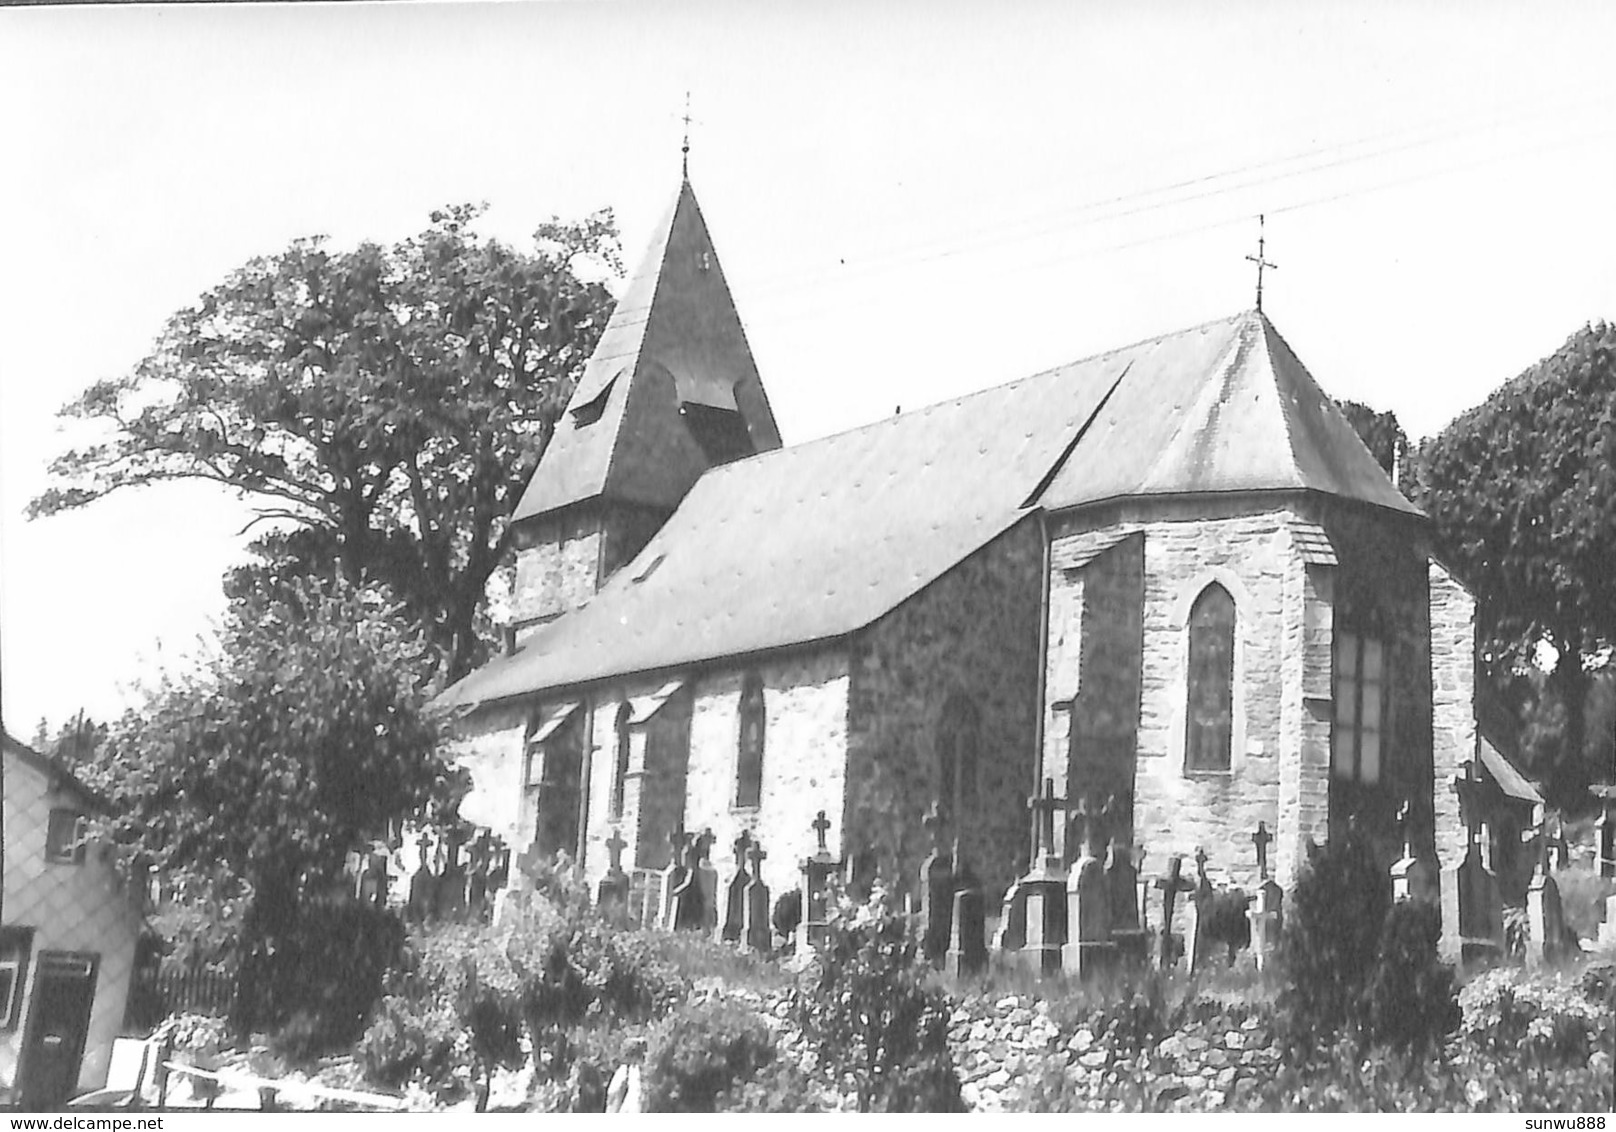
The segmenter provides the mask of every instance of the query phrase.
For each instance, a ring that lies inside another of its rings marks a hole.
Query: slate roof
[[[1100,501],[1120,495],[1309,488],[1415,514],[1261,313],[1249,312],[1117,350],[821,440],[743,459],[707,472],[645,549],[585,605],[542,627],[511,656],[498,658],[444,692],[445,703],[489,702],[548,689],[843,636],[872,623],[1032,512]]]
[[[681,405],[694,405],[741,414],[750,452],[779,448],[780,436],[692,187],[685,181],[620,298],[513,516],[517,522],[600,497],[672,509],[713,461],[680,417]]]
[[[0,732],[0,746],[23,762],[31,766],[57,788],[76,794],[86,806],[106,814],[115,813],[111,802],[98,792],[81,781],[62,763],[52,756],[48,756],[17,740],[8,733]]]

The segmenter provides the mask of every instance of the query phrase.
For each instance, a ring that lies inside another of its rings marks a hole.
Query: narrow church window
[[[956,820],[968,812],[977,795],[977,779],[980,756],[980,719],[978,711],[969,697],[953,693],[945,702],[938,721],[935,745],[938,757],[938,795],[939,811],[947,827],[957,832]]]
[[[609,819],[615,821],[623,817],[630,753],[630,729],[631,707],[625,702],[619,708],[616,719],[615,750],[611,788],[609,799]]]
[[[739,724],[737,770],[736,807],[755,807],[760,805],[766,722],[763,684],[759,675],[755,672],[748,673],[743,684],[739,707]]]
[[[1378,639],[1349,632],[1338,632],[1335,641],[1333,703],[1332,768],[1337,777],[1372,785],[1378,783],[1382,763],[1385,716],[1386,660],[1384,643]]]
[[[1232,597],[1222,585],[1213,582],[1200,593],[1191,610],[1189,621],[1188,700],[1186,720],[1186,769],[1224,771],[1231,766],[1235,605]]]

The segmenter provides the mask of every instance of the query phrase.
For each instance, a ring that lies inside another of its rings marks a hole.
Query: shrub
[[[1616,1034],[1616,1021],[1605,1001],[1592,999],[1579,985],[1559,975],[1525,973],[1516,969],[1502,968],[1482,973],[1465,986],[1458,997],[1462,1015],[1461,1034],[1474,1050],[1499,1058],[1540,1066],[1557,1067],[1586,1063],[1597,1050],[1604,1050],[1608,1062]]]
[[[1409,901],[1392,905],[1384,919],[1376,962],[1366,990],[1368,1036],[1404,1052],[1418,1054],[1438,1047],[1460,1022],[1460,1011],[1455,994],[1453,969],[1439,960],[1440,916],[1437,908],[1425,903]]]
[[[778,1057],[761,1068],[749,1080],[739,1083],[717,1097],[714,1111],[754,1113],[813,1113],[834,1111],[834,1097],[827,1097],[824,1085],[815,1080],[794,1061],[788,1058]]]
[[[795,1013],[823,1068],[852,1081],[860,1112],[962,1111],[959,1086],[948,1043],[949,999],[926,981],[930,968],[919,955],[919,939],[913,921],[888,907],[885,893],[878,888],[863,906],[836,899],[816,964],[794,995]]]
[[[794,889],[781,895],[774,904],[771,916],[771,924],[775,933],[789,941],[800,923],[802,916],[802,894],[800,889]]]
[[[1226,945],[1229,963],[1233,963],[1238,952],[1250,946],[1250,923],[1247,912],[1251,899],[1242,889],[1215,890],[1212,895],[1205,927],[1205,932],[1212,942]]]
[[[1389,876],[1377,864],[1366,841],[1351,831],[1322,850],[1309,846],[1308,860],[1287,903],[1278,956],[1287,983],[1279,995],[1279,1030],[1293,1053],[1326,1045],[1339,1034],[1361,1034],[1365,1021],[1364,988],[1372,977],[1385,921],[1392,902]]]
[[[670,1015],[654,1028],[647,1057],[645,1080],[647,1110],[657,1112],[714,1112],[718,1096],[739,1082],[745,1081],[773,1058],[773,1036],[757,1013],[730,1002],[710,1001],[688,1005]]]
[[[448,1089],[457,1060],[456,1043],[462,1033],[460,1022],[446,1002],[417,1000],[407,996],[389,995],[383,999],[374,1019],[358,1043],[356,1054],[367,1079],[389,1087],[400,1086],[415,1079],[436,1093]]]
[[[1595,871],[1585,868],[1571,868],[1556,872],[1555,878],[1559,889],[1563,914],[1567,926],[1579,939],[1590,940],[1597,939],[1598,925],[1603,919],[1607,898],[1616,894],[1616,878],[1601,877]]]

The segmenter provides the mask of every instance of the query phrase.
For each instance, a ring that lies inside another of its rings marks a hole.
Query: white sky
[[[544,218],[615,207],[632,264],[677,185],[683,92],[692,92],[694,182],[788,444],[1251,306],[1257,212],[1268,213],[1267,312],[1327,391],[1395,411],[1414,437],[1430,434],[1591,320],[1616,317],[1616,83],[1610,71],[1616,4],[1458,4],[507,3],[4,9],[0,14],[0,210],[10,221],[0,256],[0,654],[6,727],[26,739],[37,719],[120,712],[135,686],[184,653],[222,608],[218,577],[241,553],[245,506],[212,488],[178,485],[113,497],[78,513],[28,523],[21,514],[64,441],[53,412],[94,379],[120,374],[141,358],[165,319],[246,259],[308,234],[392,240],[419,230],[434,206],[488,200],[487,230],[518,243]]]

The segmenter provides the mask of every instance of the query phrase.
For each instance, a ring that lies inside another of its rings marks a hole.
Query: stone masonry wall
[[[524,745],[532,712],[531,705],[508,705],[479,709],[456,723],[455,736],[448,748],[449,759],[472,775],[473,788],[461,803],[459,814],[467,820],[488,828],[518,854],[531,838],[531,816],[523,812]]]
[[[1287,636],[1301,636],[1301,609],[1287,604],[1288,581],[1301,570],[1288,528],[1289,512],[1267,506],[1232,512],[1226,501],[1201,501],[1190,505],[1140,504],[1067,518],[1054,533],[1050,565],[1057,585],[1074,549],[1103,532],[1142,531],[1144,564],[1142,658],[1134,813],[1135,841],[1147,848],[1146,872],[1158,872],[1173,853],[1191,857],[1203,845],[1209,856],[1209,870],[1249,887],[1256,880],[1256,860],[1250,837],[1260,820],[1283,837],[1278,814],[1279,772],[1286,753],[1281,730]],[[1188,644],[1186,622],[1195,597],[1211,582],[1221,583],[1235,599],[1236,617],[1231,763],[1228,772],[1187,772],[1184,766]],[[1045,726],[1053,730],[1051,707]]]
[[[1349,817],[1355,817],[1383,864],[1388,865],[1401,855],[1394,814],[1405,799],[1412,801],[1415,831],[1426,852],[1430,851],[1432,784],[1432,734],[1429,591],[1423,528],[1419,521],[1371,508],[1321,500],[1318,518],[1330,536],[1340,561],[1335,582],[1334,629],[1373,634],[1387,640],[1385,733],[1382,742],[1380,783],[1372,787],[1331,779],[1331,833],[1340,833]]]
[[[1477,726],[1474,713],[1475,663],[1475,601],[1471,593],[1434,557],[1428,564],[1430,615],[1429,679],[1432,692],[1432,734],[1434,825],[1434,849],[1441,869],[1455,868],[1465,855],[1467,836],[1460,819],[1458,800],[1449,787],[1462,762],[1477,759]]]
[[[1027,520],[998,537],[859,635],[851,663],[848,718],[848,787],[844,845],[874,852],[882,876],[900,892],[915,892],[919,865],[929,848],[920,819],[941,790],[937,744],[939,715],[950,694],[967,695],[980,714],[977,802],[962,833],[965,856],[995,902],[1027,860],[1028,825],[1025,801],[1035,784],[1042,555],[1040,528]]]
[[[1072,799],[1082,796],[1115,796],[1124,813],[1131,813],[1138,732],[1142,660],[1145,535],[1136,531],[1082,566],[1052,567],[1045,684],[1052,710],[1046,715],[1043,763],[1058,795]],[[1078,846],[1068,843],[1065,828],[1057,828],[1057,841],[1067,861],[1076,857]],[[1123,827],[1116,834],[1131,844],[1131,828]]]
[[[740,692],[748,667],[704,669],[690,676],[681,692],[658,710],[647,725],[631,729],[630,773],[621,823],[609,819],[617,708],[628,698],[648,695],[667,683],[667,674],[599,690],[593,715],[594,756],[590,763],[585,874],[592,888],[608,868],[605,841],[618,826],[629,846],[624,853],[624,865],[659,868],[668,863],[667,831],[681,819],[688,833],[713,833],[712,861],[726,880],[733,872],[732,844],[742,828],[752,831],[765,848],[764,878],[776,895],[798,886],[797,863],[818,844],[811,826],[818,809],[825,809],[833,822],[827,842],[834,853],[840,850],[839,815],[846,755],[847,665],[844,652],[833,645],[756,661],[765,696],[765,741],[761,801],[758,807],[735,807]]]
[[[550,619],[586,602],[597,591],[606,534],[597,508],[585,507],[538,519],[522,531],[516,556],[516,578],[511,600],[513,620],[519,625]]]

